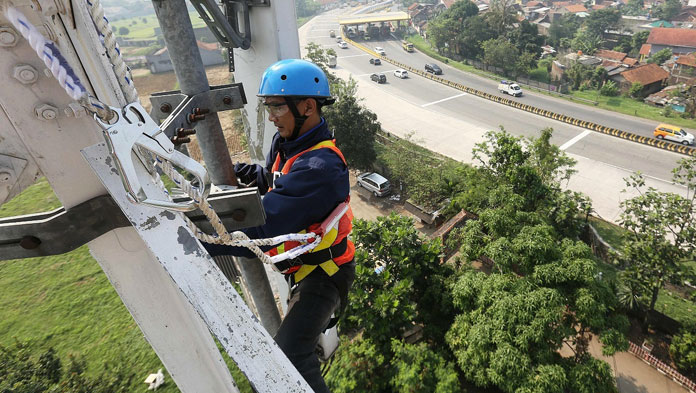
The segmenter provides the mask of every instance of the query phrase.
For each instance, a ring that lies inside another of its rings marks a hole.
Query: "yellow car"
[[[694,145],[694,135],[685,131],[679,127],[663,123],[657,126],[654,131],[654,136],[658,139],[664,139],[672,141],[686,145]]]

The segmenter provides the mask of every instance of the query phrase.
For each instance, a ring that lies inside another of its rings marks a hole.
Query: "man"
[[[266,223],[262,226],[243,230],[250,238],[265,238],[290,233],[315,230],[331,215],[347,205],[349,198],[349,174],[344,157],[336,147],[325,120],[321,116],[321,106],[333,104],[326,75],[320,68],[311,62],[289,58],[273,64],[264,72],[258,94],[271,120],[277,129],[265,166],[242,164],[235,165],[236,174],[243,183],[257,185],[265,195],[262,202],[266,215]],[[351,229],[352,213],[349,206],[333,228],[322,234],[322,241],[314,250],[291,261],[278,263],[278,267],[285,273],[292,289],[288,311],[275,337],[277,343],[315,392],[329,392],[321,374],[319,361],[315,352],[319,336],[332,323],[332,314],[336,313],[345,305],[347,294],[355,276],[354,246],[347,237]],[[242,249],[223,246],[208,246],[212,254],[253,256]],[[297,242],[288,242],[267,251],[271,256],[297,246]]]

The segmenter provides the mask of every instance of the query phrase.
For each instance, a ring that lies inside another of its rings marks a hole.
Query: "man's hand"
[[[234,167],[235,172],[238,179],[243,183],[247,185],[257,180],[257,166],[254,164],[236,163]]]

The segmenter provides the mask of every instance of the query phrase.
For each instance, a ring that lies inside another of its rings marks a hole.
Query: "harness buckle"
[[[105,122],[95,116],[96,121],[102,129],[106,141],[119,172],[120,177],[129,198],[133,202],[164,209],[180,211],[191,211],[196,209],[199,201],[209,195],[211,185],[207,171],[201,164],[180,152],[174,149],[174,145],[155,122],[150,117],[142,106],[136,102],[121,108],[109,107],[116,115],[116,119],[111,122]],[[154,177],[158,176],[157,171],[147,162],[153,162],[148,153],[167,161],[173,165],[190,173],[197,179],[197,198],[191,201],[179,202],[151,198],[143,188],[136,172],[134,155],[143,167]]]

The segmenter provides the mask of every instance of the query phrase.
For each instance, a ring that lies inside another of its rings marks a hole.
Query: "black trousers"
[[[319,267],[302,280],[292,291],[289,302],[289,308],[287,314],[283,320],[275,337],[275,341],[313,390],[317,393],[325,393],[330,392],[321,374],[320,363],[315,351],[320,335],[327,327],[333,314],[340,310],[342,305],[346,304],[348,292],[355,277],[355,263],[352,261],[340,266],[339,271],[330,277]]]

